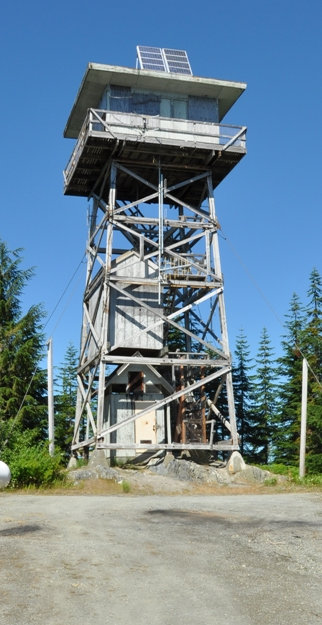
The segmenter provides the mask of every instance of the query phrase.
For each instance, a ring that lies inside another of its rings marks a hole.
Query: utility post
[[[52,346],[52,339],[50,338],[47,343],[47,370],[48,392],[48,429],[49,449],[49,453],[52,457],[54,454],[54,410],[53,387],[53,369]]]
[[[300,453],[299,476],[300,478],[304,478],[305,474],[305,462],[306,440],[307,411],[307,401],[308,379],[308,363],[306,359],[307,358],[303,358],[302,365],[302,391],[301,414],[301,422],[300,445]]]

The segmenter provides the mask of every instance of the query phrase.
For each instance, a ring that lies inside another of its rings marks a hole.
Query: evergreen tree
[[[277,388],[276,379],[276,371],[270,339],[266,328],[263,328],[260,340],[259,347],[256,359],[256,373],[253,384],[253,404],[254,434],[252,438],[252,453],[257,463],[267,464],[271,456],[271,443],[273,423],[276,421]]]
[[[39,435],[44,429],[46,422],[46,404],[45,400],[46,378],[43,372],[36,368],[43,354],[43,342],[42,325],[43,311],[39,305],[32,306],[25,315],[21,314],[21,298],[23,290],[33,273],[32,269],[24,269],[20,268],[22,249],[9,251],[5,243],[0,240],[0,422],[1,438],[5,438],[10,430],[13,424],[21,429],[29,429],[38,428]]]
[[[173,352],[177,351],[180,352],[186,352],[186,334],[173,326],[169,324],[166,329],[167,343],[168,351]],[[176,320],[177,323],[182,325],[182,319]]]
[[[307,360],[309,365],[308,388],[307,423],[307,453],[306,464],[309,471],[322,471],[322,363],[322,292],[321,277],[316,269],[313,269],[310,276],[310,285],[308,291],[308,305],[306,309],[306,320],[305,327],[302,333],[302,339],[303,353]]]
[[[310,285],[308,291],[309,302],[306,308],[306,312],[305,327],[302,334],[302,344],[305,355],[310,362],[311,367],[316,370],[318,376],[321,372],[322,350],[322,289],[321,278],[317,270],[313,269],[310,276]]]
[[[62,365],[59,369],[59,374],[57,378],[58,386],[58,393],[55,398],[55,442],[63,454],[65,462],[68,462],[71,452],[71,444],[73,435],[76,404],[77,388],[77,372],[78,356],[76,348],[70,343],[67,348],[64,360]]]
[[[302,359],[301,355],[302,347],[302,334],[304,326],[304,309],[296,293],[294,293],[291,300],[289,313],[286,316],[286,321],[285,325],[287,332],[282,338],[283,355],[278,360],[278,373],[281,380],[279,388],[279,400],[280,406],[275,425],[274,440],[274,458],[277,462],[281,462],[287,464],[297,464],[299,455],[300,433],[301,395],[302,373]]]
[[[291,303],[291,311],[286,326],[289,332],[283,343],[284,354],[280,361],[280,373],[284,376],[280,392],[281,398],[280,425],[276,439],[276,460],[297,465],[299,458],[301,406],[302,372],[302,363],[304,356],[307,360],[309,367],[308,400],[307,415],[307,468],[312,471],[322,471],[322,401],[321,384],[322,354],[321,333],[322,326],[321,311],[322,305],[321,290],[321,278],[317,270],[313,269],[310,276],[310,285],[308,291],[308,304],[305,309],[300,306],[298,299],[295,295]]]
[[[241,330],[236,340],[235,357],[235,363],[233,369],[233,377],[234,395],[236,412],[237,428],[240,438],[240,447],[241,453],[250,458],[252,454],[253,426],[253,418],[251,409],[252,397],[252,384],[250,374],[252,368],[249,348],[246,337],[243,330]]]

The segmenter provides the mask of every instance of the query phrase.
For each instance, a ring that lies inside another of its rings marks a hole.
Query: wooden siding
[[[154,286],[142,285],[135,287],[129,283],[132,278],[153,278],[157,277],[156,266],[150,261],[140,261],[137,255],[132,252],[123,255],[114,265],[115,271],[114,275],[120,280],[120,285],[128,291],[129,297],[112,289],[111,296],[108,340],[112,349],[123,347],[140,350],[161,350],[163,346],[163,329],[158,315],[150,311],[131,300],[131,292],[138,299],[145,303],[156,312],[162,313],[162,308],[158,301],[158,288]],[[144,330],[154,324],[158,325],[147,332]],[[127,284],[122,282],[122,277],[127,280]]]

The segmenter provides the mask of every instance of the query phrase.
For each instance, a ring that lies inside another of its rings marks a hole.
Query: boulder
[[[227,465],[227,469],[230,474],[234,474],[239,472],[245,470],[246,466],[241,454],[237,451],[233,451],[228,461]]]

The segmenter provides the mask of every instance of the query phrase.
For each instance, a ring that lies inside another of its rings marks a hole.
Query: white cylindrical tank
[[[2,461],[0,461],[0,488],[4,488],[5,487],[9,484],[11,477],[11,475],[9,467]]]

